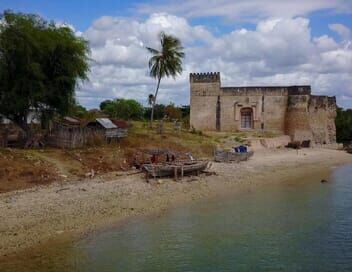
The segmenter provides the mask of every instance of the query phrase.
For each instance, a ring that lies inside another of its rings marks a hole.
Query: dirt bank
[[[0,256],[4,256],[45,242],[51,239],[63,239],[68,237],[72,238],[104,226],[118,222],[131,216],[144,215],[164,210],[177,203],[196,200],[207,197],[212,197],[225,192],[238,192],[266,182],[281,181],[289,177],[300,176],[313,171],[328,171],[332,166],[352,162],[352,155],[340,151],[321,149],[289,150],[264,150],[256,153],[250,161],[238,164],[229,164],[213,163],[212,170],[216,172],[217,176],[206,176],[187,178],[180,182],[164,179],[154,184],[149,184],[145,182],[141,174],[127,173],[112,173],[107,176],[89,180],[54,183],[25,190],[5,193],[0,195]]]

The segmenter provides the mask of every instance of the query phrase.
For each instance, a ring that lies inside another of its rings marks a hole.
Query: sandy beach
[[[177,204],[219,195],[225,193],[234,193],[243,191],[268,182],[278,182],[291,178],[307,175],[314,172],[324,176],[333,166],[352,163],[352,156],[342,151],[315,148],[315,149],[290,150],[284,149],[268,149],[259,151],[247,162],[236,164],[213,163],[210,171],[214,171],[217,175],[193,177],[189,177],[177,182],[170,179],[156,180],[150,183],[145,182],[144,175],[132,172],[114,173],[94,179],[41,186],[25,190],[0,194],[0,256],[4,257],[32,247],[37,246],[51,240],[72,239],[109,225],[116,224],[131,217],[151,214],[161,212]]]

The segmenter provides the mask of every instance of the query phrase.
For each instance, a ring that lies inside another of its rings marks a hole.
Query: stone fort
[[[336,108],[336,98],[334,97],[311,95],[311,86],[276,86],[244,87],[221,87],[220,72],[214,73],[190,73],[190,125],[198,130],[209,131],[227,131],[231,132],[240,131],[270,132],[281,135],[289,135],[292,141],[311,141],[311,145],[318,144],[332,144],[336,143],[336,130],[335,126]]]

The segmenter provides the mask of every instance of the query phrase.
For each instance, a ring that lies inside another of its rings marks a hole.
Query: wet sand
[[[159,213],[177,204],[202,199],[218,196],[225,193],[238,193],[268,182],[279,182],[289,178],[299,177],[313,173],[327,174],[332,167],[344,164],[352,163],[352,156],[342,151],[323,149],[313,149],[291,150],[283,149],[258,151],[248,162],[236,164],[212,163],[211,171],[215,171],[218,175],[193,177],[189,177],[177,182],[170,179],[156,180],[150,183],[146,183],[142,174],[122,175],[112,174],[92,180],[67,182],[66,184],[55,184],[2,194],[0,196],[0,257],[8,256],[29,248],[36,247],[51,240],[68,240],[78,238],[87,233],[122,222],[128,218]]]

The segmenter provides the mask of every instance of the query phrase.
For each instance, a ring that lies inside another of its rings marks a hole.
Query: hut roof
[[[106,118],[97,118],[96,121],[102,126],[106,129],[116,129],[117,127],[110,119]]]
[[[128,128],[128,123],[126,121],[122,120],[112,120],[113,123],[119,128],[124,129]]]
[[[69,124],[78,125],[82,122],[80,120],[69,116],[65,116],[63,119],[64,122]]]

